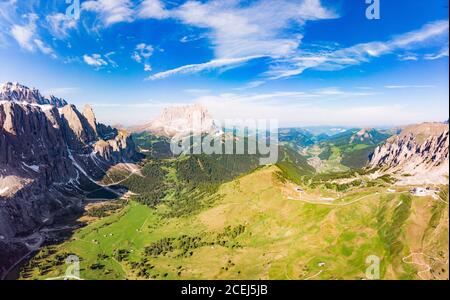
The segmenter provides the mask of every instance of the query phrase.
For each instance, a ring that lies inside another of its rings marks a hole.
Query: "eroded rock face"
[[[433,183],[443,183],[447,182],[449,163],[449,129],[448,125],[440,123],[424,123],[419,125],[412,125],[407,127],[398,135],[392,137],[384,144],[376,148],[372,157],[369,163],[369,168],[379,168],[387,172],[408,175],[403,181],[411,183],[428,182]]]
[[[37,90],[32,90],[16,84],[5,84],[1,90],[0,115],[0,240],[5,247],[0,248],[0,254],[4,259],[0,261],[0,277],[7,267],[4,262],[15,261],[11,253],[20,253],[9,250],[22,248],[20,244],[21,237],[29,235],[44,225],[49,225],[55,220],[63,216],[81,212],[83,199],[89,193],[84,189],[88,185],[97,189],[95,181],[102,178],[108,168],[117,163],[132,161],[136,155],[135,147],[130,135],[124,132],[120,132],[108,126],[97,123],[94,113],[90,107],[85,108],[82,115],[73,104],[60,107],[64,102],[53,100],[53,105],[48,104]]]
[[[72,149],[79,149],[92,142],[96,141],[97,137],[96,131],[91,125],[87,119],[78,111],[74,105],[67,105],[60,110],[61,116],[63,119],[63,128],[66,136]]]
[[[40,108],[35,106],[18,104],[13,102],[9,102],[0,105],[0,126],[1,130],[0,137],[0,164],[5,165],[10,168],[30,170],[35,173],[44,174],[45,183],[48,184],[55,182],[58,178],[66,178],[74,173],[67,164],[68,150],[66,142],[60,128],[61,121],[57,109],[53,107],[44,111]]]

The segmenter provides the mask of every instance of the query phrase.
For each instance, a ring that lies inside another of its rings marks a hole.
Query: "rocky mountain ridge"
[[[34,233],[43,226],[51,224],[58,218],[81,210],[83,199],[91,197],[90,192],[104,189],[105,193],[120,195],[122,191],[100,186],[97,182],[112,165],[119,163],[133,161],[137,155],[131,135],[126,132],[117,130],[97,122],[92,108],[86,106],[82,114],[75,106],[55,97],[43,98],[38,90],[28,88],[18,84],[6,84],[1,87],[0,118],[0,275],[16,257],[20,253],[28,250],[22,239]],[[18,252],[17,247],[23,250]]]
[[[42,96],[39,90],[35,88],[31,89],[27,87],[16,82],[7,82],[7,83],[0,85],[0,101],[11,101],[22,102],[30,104],[43,105],[51,105],[57,107],[65,107],[68,103],[64,99],[56,97],[52,95],[46,96]]]
[[[442,123],[424,123],[422,124],[408,126],[401,131],[401,133],[390,138],[384,144],[377,147],[369,163],[369,168],[380,168],[382,171],[393,174],[403,175],[400,182],[406,184],[427,183],[444,184],[448,183],[449,167],[449,126]]]

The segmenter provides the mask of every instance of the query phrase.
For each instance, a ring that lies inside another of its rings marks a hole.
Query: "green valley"
[[[353,170],[342,173],[317,174],[306,162],[305,158],[289,148],[283,148],[283,159],[276,165],[258,167],[251,157],[231,155],[226,158],[219,156],[186,156],[166,160],[148,159],[141,164],[141,174],[135,174],[121,183],[134,193],[122,206],[110,208],[108,203],[100,203],[109,213],[91,217],[84,228],[78,230],[66,241],[61,244],[46,246],[22,269],[21,279],[46,279],[64,276],[66,266],[62,258],[74,254],[80,258],[82,279],[366,279],[367,258],[374,255],[380,259],[380,279],[440,279],[448,277],[448,187],[443,187],[439,197],[417,197],[409,194],[409,187],[392,187],[392,179],[361,170]]]

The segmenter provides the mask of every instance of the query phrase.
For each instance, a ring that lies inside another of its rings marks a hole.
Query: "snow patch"
[[[39,172],[40,168],[38,165],[29,165],[24,162],[22,162],[23,165],[28,168],[34,171],[35,172]]]
[[[1,188],[0,191],[0,195],[2,195],[6,193],[9,189],[9,187],[3,187],[5,188]]]

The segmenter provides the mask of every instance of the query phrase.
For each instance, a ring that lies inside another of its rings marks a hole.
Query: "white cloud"
[[[243,89],[250,89],[258,87],[265,83],[265,81],[261,81],[257,80],[258,81],[252,81],[246,84]]]
[[[88,55],[87,54],[83,56],[83,58],[84,62],[89,65],[92,66],[99,68],[103,66],[107,66],[108,64],[106,60],[104,60],[100,54],[96,54]]]
[[[82,3],[82,9],[86,11],[90,11],[98,13],[103,25],[107,27],[112,25],[116,23],[125,22],[129,22],[133,21],[134,11],[132,2],[129,0],[91,0]]]
[[[36,23],[38,19],[38,15],[32,13],[25,15],[27,23],[23,25],[16,24],[12,25],[10,33],[11,35],[17,42],[21,48],[29,52],[34,52],[38,50],[42,53],[50,56],[53,58],[57,58],[57,57],[53,49],[44,43],[37,33],[37,27]]]
[[[418,55],[414,54],[400,54],[399,56],[398,54],[398,59],[402,61],[418,61],[419,59]]]
[[[195,35],[190,35],[188,36],[183,36],[180,40],[181,43],[186,43],[199,40],[204,38],[204,36],[202,35],[197,36]]]
[[[146,0],[141,4],[139,16],[143,18],[153,18],[157,19],[172,18],[189,25],[209,30],[208,36],[212,41],[216,58],[210,62],[194,65],[188,65],[154,75],[151,79],[158,79],[181,73],[192,73],[227,65],[235,65],[234,61],[248,61],[247,57],[270,57],[277,58],[292,55],[297,49],[303,36],[299,33],[286,35],[285,30],[294,24],[302,25],[309,20],[327,19],[337,17],[334,13],[322,7],[319,0],[303,0],[295,2],[286,0],[264,0],[244,5],[235,0],[213,1],[206,2],[194,1],[189,1],[178,7],[167,10],[160,1],[154,0]],[[184,37],[180,42],[187,42],[190,38]]]
[[[37,47],[41,52],[50,56],[55,59],[57,58],[56,54],[55,54],[53,49],[45,45],[45,44],[42,40],[38,39],[34,39],[34,42]]]
[[[130,57],[138,63],[141,63],[142,62],[142,58],[141,57],[137,52],[133,52],[132,56]]]
[[[153,70],[152,69],[151,65],[148,64],[144,64],[144,70],[145,72],[149,72]]]
[[[339,98],[346,97],[352,97],[373,96],[378,94],[379,93],[371,92],[353,92],[345,91],[339,88],[333,87],[329,87],[331,88],[326,88],[318,90],[316,93],[320,95],[326,96],[341,97]]]
[[[186,65],[178,68],[158,73],[151,76],[147,79],[154,80],[163,79],[174,75],[181,74],[197,73],[198,72],[220,68],[228,67],[237,66],[250,60],[255,59],[260,57],[253,56],[248,57],[236,58],[222,59],[218,59],[212,60],[206,63]]]
[[[448,20],[439,20],[441,21],[432,22],[427,24],[420,29],[398,36],[392,40],[390,44],[392,48],[405,48],[419,44],[419,46],[423,46],[423,43],[430,41],[430,38],[437,38],[442,37],[448,40],[448,36],[449,24]],[[445,34],[445,36],[442,35]]]
[[[57,14],[53,14],[46,17],[46,20],[48,24],[50,32],[57,38],[62,39],[67,37],[68,35],[69,30],[76,28],[77,24],[77,20],[76,19],[67,17],[65,14],[61,13],[55,13]]]
[[[165,9],[163,4],[161,1],[157,0],[144,0],[141,4],[138,10],[138,13],[139,17],[144,18],[163,19],[169,17],[169,12]]]
[[[397,50],[416,49],[428,46],[428,42],[434,42],[438,41],[448,43],[448,21],[437,21],[425,25],[421,29],[403,34],[385,42],[373,42],[357,44],[351,47],[331,51],[327,50],[318,52],[299,51],[298,54],[284,59],[276,60],[275,63],[266,74],[271,79],[277,79],[290,77],[300,74],[307,69],[327,70],[329,71],[342,69],[350,66],[368,62],[373,58],[392,53]]]
[[[426,54],[424,57],[424,59],[429,60],[434,60],[449,56],[449,48],[448,44],[442,48],[438,53],[432,54]]]
[[[141,43],[136,46],[136,50],[140,53],[138,54],[145,59],[146,59],[150,58],[153,54],[154,50],[153,46],[145,44],[146,43]]]
[[[356,97],[371,97],[380,94],[373,92],[357,92],[339,89],[341,88],[332,87],[330,88],[326,88],[314,91],[278,91],[266,93],[225,93],[217,95],[212,95],[208,93],[202,93],[193,93],[201,96],[193,101],[200,102],[214,100],[214,101],[225,102],[229,105],[233,106],[235,102],[239,103],[240,102],[256,106],[265,104],[278,105],[286,107],[293,105],[301,104],[301,106],[310,105],[320,99],[323,100],[327,100],[348,99]]]
[[[26,50],[31,52],[35,51],[35,46],[33,40],[36,30],[36,21],[39,17],[35,14],[27,14],[28,23],[24,25],[20,25],[16,24],[12,26],[11,30],[11,34],[20,46],[22,48]]]
[[[296,3],[285,0],[264,0],[242,7],[238,1],[228,0],[226,1],[212,1],[205,3],[197,1],[190,1],[175,9],[170,10],[170,15],[189,25],[209,29],[211,38],[215,49],[216,58],[234,58],[248,56],[271,56],[276,57],[288,55],[297,49],[302,38],[301,34],[291,34],[289,38],[284,36],[283,31],[294,23],[302,24],[306,21],[332,18],[337,17],[333,13],[323,8],[318,0],[304,0]]]
[[[335,18],[336,14],[324,8],[318,0],[301,0],[297,1],[283,0],[264,0],[252,2],[248,4],[235,0],[212,1],[206,2],[191,0],[170,9],[166,8],[161,0],[143,0],[136,8],[130,0],[91,0],[84,3],[82,9],[97,12],[101,19],[106,26],[120,22],[129,22],[137,18],[165,19],[170,18],[180,21],[185,24],[209,30],[208,36],[213,40],[216,58],[238,58],[248,56],[269,56],[278,57],[292,54],[298,47],[302,38],[302,34],[294,34],[286,35],[284,30],[295,24],[302,26],[306,21]]]
[[[131,58],[137,62],[138,63],[140,63],[145,62],[148,66],[147,62],[149,58],[153,55],[154,49],[152,45],[148,45],[144,43],[141,43],[137,45],[134,52],[132,53]]]
[[[7,36],[10,35],[10,26],[14,23],[14,19],[13,17],[15,14],[17,0],[8,0],[6,1],[0,1],[0,47],[5,46],[7,45],[8,41],[8,40]]]
[[[408,89],[415,88],[419,89],[426,88],[432,88],[436,86],[432,85],[386,85],[385,88],[390,89]]]

